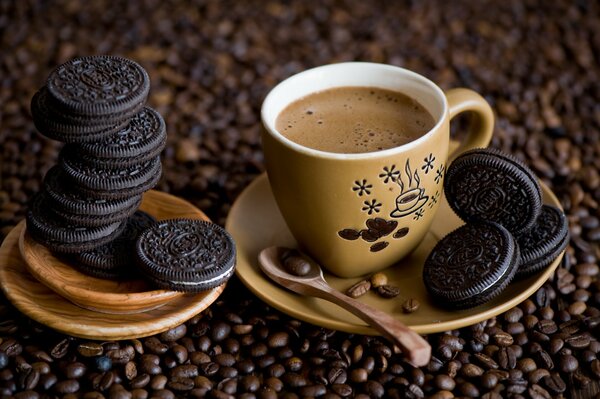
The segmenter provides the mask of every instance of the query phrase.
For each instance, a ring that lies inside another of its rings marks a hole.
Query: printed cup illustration
[[[491,138],[493,127],[493,114],[487,102],[475,92],[465,89],[454,89],[445,93],[434,83],[422,76],[402,68],[380,64],[351,62],[324,66],[305,71],[287,79],[273,88],[264,101],[261,114],[264,127],[262,137],[263,147],[270,186],[280,211],[299,247],[308,253],[330,272],[341,277],[355,277],[375,272],[395,264],[417,247],[428,231],[439,204],[443,191],[443,180],[447,164],[451,158],[468,149],[487,146]],[[400,92],[418,101],[429,112],[436,122],[431,130],[411,142],[392,148],[375,152],[344,154],[315,150],[293,142],[275,129],[277,116],[291,103],[311,93],[332,88],[348,86],[377,87]],[[461,146],[449,155],[450,121],[456,115],[466,111],[472,112],[474,122]]]

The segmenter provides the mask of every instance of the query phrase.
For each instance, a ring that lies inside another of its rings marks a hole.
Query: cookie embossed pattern
[[[445,168],[442,162],[438,167],[436,174],[432,174],[427,177],[428,172],[435,169],[436,156],[431,153],[424,158],[420,171],[427,176],[420,176],[418,167],[413,170],[410,164],[410,159],[406,160],[403,172],[397,169],[396,165],[384,166],[382,170],[378,175],[379,180],[366,178],[356,179],[351,187],[352,192],[359,198],[363,198],[361,210],[369,216],[383,213],[384,208],[389,207],[393,209],[389,214],[391,221],[379,216],[367,218],[365,222],[366,228],[348,227],[337,232],[338,236],[345,240],[352,241],[360,239],[371,244],[368,248],[372,252],[380,252],[389,246],[390,242],[385,240],[377,241],[381,238],[388,237],[395,239],[401,239],[409,234],[410,228],[401,224],[404,217],[411,217],[415,220],[421,219],[425,214],[425,205],[429,203],[428,209],[432,209],[438,201],[440,195],[441,185]],[[377,190],[399,191],[394,204],[384,204],[376,198]],[[421,183],[423,178],[430,178],[435,181],[436,193],[427,194]],[[378,187],[379,182],[384,187]],[[376,181],[375,185],[369,181]]]

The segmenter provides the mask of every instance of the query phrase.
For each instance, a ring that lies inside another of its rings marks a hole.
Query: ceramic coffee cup
[[[491,140],[494,118],[490,106],[479,94],[467,89],[452,89],[445,93],[427,78],[405,69],[383,64],[353,62],[328,65],[308,70],[288,78],[273,88],[264,101],[261,113],[264,127],[262,137],[268,177],[277,204],[289,228],[301,247],[330,272],[341,277],[354,277],[374,272],[392,265],[408,254],[418,245],[429,229],[442,195],[445,171],[450,160],[461,152],[475,147],[486,147]],[[282,135],[275,127],[277,116],[291,102],[318,91],[343,86],[360,86],[377,87],[399,92],[415,99],[428,110],[435,120],[435,126],[428,132],[415,140],[397,147],[376,152],[345,154],[320,151],[299,145]],[[467,135],[457,150],[449,155],[450,120],[458,114],[469,111],[473,113],[472,123]]]

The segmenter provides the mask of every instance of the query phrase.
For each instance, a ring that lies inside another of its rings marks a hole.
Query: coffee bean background
[[[91,342],[54,333],[21,315],[0,297],[0,397],[135,398],[211,397],[215,398],[392,397],[585,398],[597,396],[600,376],[600,286],[599,275],[600,202],[600,5],[594,1],[359,1],[157,1],[66,1],[1,0],[0,9],[0,238],[22,219],[28,199],[38,190],[43,176],[56,159],[60,145],[35,134],[29,111],[30,98],[54,66],[78,55],[117,54],[137,60],[148,70],[153,83],[149,103],[165,116],[170,139],[163,154],[164,176],[158,188],[190,200],[221,225],[241,190],[265,169],[259,141],[259,112],[262,99],[277,82],[304,69],[328,63],[352,60],[381,62],[407,67],[448,88],[464,85],[483,94],[498,114],[493,145],[524,160],[556,193],[568,215],[572,237],[568,252],[556,275],[528,300],[498,317],[467,328],[429,336],[434,356],[427,368],[412,368],[384,339],[334,332],[291,319],[254,298],[235,278],[216,304],[184,325],[154,337],[120,342]]]

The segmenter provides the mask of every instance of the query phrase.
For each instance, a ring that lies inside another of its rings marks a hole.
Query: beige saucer
[[[151,288],[142,280],[125,281],[121,282],[91,277],[80,272],[74,268],[65,259],[55,257],[47,248],[33,240],[24,228],[24,220],[16,227],[22,231],[19,242],[21,254],[30,273],[42,283],[63,297],[80,306],[87,309],[104,313],[121,314],[139,313],[159,307],[172,300],[183,295],[183,293],[169,290],[160,290]],[[195,218],[209,221],[205,214],[188,202],[166,193],[155,191],[145,192],[140,209],[160,220],[175,218]]]
[[[271,192],[266,174],[263,174],[250,184],[234,203],[227,220],[226,227],[237,242],[237,262],[236,273],[241,280],[253,293],[272,306],[294,317],[324,327],[354,333],[374,335],[378,333],[352,314],[329,302],[316,298],[301,296],[278,286],[259,270],[257,255],[263,248],[276,245],[291,247],[297,246],[280,213]],[[548,279],[560,262],[564,252],[546,269],[529,278],[510,284],[508,288],[492,301],[471,309],[459,311],[449,311],[435,305],[427,293],[422,280],[422,266],[431,249],[442,237],[462,224],[442,195],[440,207],[430,230],[419,247],[406,259],[399,264],[384,271],[392,284],[400,287],[401,295],[394,299],[383,299],[370,291],[359,300],[388,312],[419,333],[426,334],[461,328],[495,316],[515,306],[531,295]],[[330,285],[342,292],[357,282],[360,278],[344,279],[325,273],[325,278]],[[407,298],[416,298],[420,303],[420,309],[412,314],[402,314],[401,303]],[[560,207],[558,200],[548,188],[542,184],[544,203]]]

